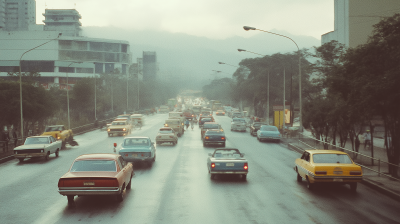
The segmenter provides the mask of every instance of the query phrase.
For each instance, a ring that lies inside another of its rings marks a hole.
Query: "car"
[[[232,114],[231,117],[234,118],[244,118],[244,116],[243,112],[235,111],[230,114]]]
[[[62,147],[62,140],[57,140],[52,136],[32,136],[27,138],[26,139],[23,145],[14,148],[14,157],[18,159],[21,163],[25,158],[29,158],[42,157],[46,160],[50,159],[49,158],[50,154],[54,154],[57,158]]]
[[[221,125],[215,122],[208,122],[206,121],[201,128],[201,139],[203,139],[204,135],[205,132],[209,129],[222,129]]]
[[[238,118],[236,117],[232,119],[231,126],[231,131],[239,131],[246,132],[247,127],[246,126],[246,122],[244,118]]]
[[[213,116],[209,115],[205,116],[200,116],[198,122],[200,128],[204,123],[205,122],[214,122],[214,120]],[[205,119],[207,120],[204,120]]]
[[[262,124],[261,122],[253,122],[250,126],[250,135],[255,136],[253,135],[257,135],[257,132],[260,128]]]
[[[244,157],[244,153],[240,153],[239,149],[233,148],[218,148],[212,153],[208,153],[209,156],[207,160],[207,164],[208,170],[211,175],[211,179],[214,179],[216,175],[224,174],[231,175],[241,175],[242,180],[246,180],[248,172],[248,161]]]
[[[204,135],[203,142],[203,146],[206,146],[210,144],[222,144],[223,148],[224,146],[225,148],[226,138],[224,131],[220,129],[207,129]]]
[[[171,143],[174,145],[176,145],[178,142],[178,137],[174,130],[170,127],[162,127],[164,128],[160,128],[157,134],[156,139],[156,144],[161,144],[167,142],[167,143]]]
[[[150,166],[154,161],[155,163],[156,155],[156,148],[155,143],[151,141],[152,140],[148,137],[125,137],[118,151],[118,152],[126,162],[147,162]],[[114,152],[117,152],[116,148],[118,143],[114,143]]]
[[[130,120],[132,124],[135,124],[136,123],[140,125],[141,126],[145,125],[144,124],[144,115],[142,114],[134,114],[130,115]]]
[[[296,159],[294,169],[297,174],[297,181],[301,182],[304,178],[307,182],[307,186],[310,190],[314,189],[316,184],[349,184],[351,191],[355,192],[357,188],[357,183],[362,181],[363,172],[361,167],[355,164],[348,154],[344,152],[335,150],[305,150],[301,157]]]
[[[276,126],[266,125],[262,125],[258,131],[257,132],[257,139],[258,141],[271,140],[275,141],[280,142],[282,136],[281,134]]]
[[[105,195],[115,195],[118,201],[123,201],[123,191],[131,189],[132,182],[132,178],[134,174],[132,163],[126,163],[120,155],[108,153],[97,153],[95,154],[85,154],[78,157],[74,160],[68,172],[61,177],[58,182],[58,191],[61,195],[66,196],[69,204],[74,203],[74,196]]]
[[[120,135],[124,136],[129,134],[131,131],[131,127],[130,122],[126,119],[124,118],[123,120],[115,121],[113,121],[107,129],[108,136],[110,137],[116,135]]]
[[[225,116],[225,112],[222,110],[217,110],[216,113],[217,116]]]
[[[63,141],[62,142],[62,148],[65,148],[66,144],[67,143],[73,141],[73,134],[72,129],[67,129],[63,126],[65,125],[53,125],[49,126],[46,126],[45,129],[44,133],[41,134],[41,136],[53,136],[55,139]]]
[[[172,128],[179,138],[180,137],[184,134],[184,125],[181,120],[180,118],[170,118],[166,120],[165,121],[164,126]]]

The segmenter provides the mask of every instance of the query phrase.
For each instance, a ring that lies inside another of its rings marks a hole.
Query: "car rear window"
[[[203,128],[206,129],[219,129],[219,125],[217,124],[204,124]]]
[[[262,126],[261,129],[263,131],[278,131],[277,127],[275,126]]]
[[[148,146],[150,143],[148,139],[142,138],[128,138],[124,140],[124,145],[127,146]]]
[[[344,154],[315,154],[314,153],[313,158],[314,163],[335,163],[348,164],[352,164],[352,162],[348,155]]]
[[[222,151],[216,151],[214,155],[215,158],[239,158],[241,157],[239,152],[234,150],[228,150],[230,151],[224,150]]]
[[[78,160],[76,161],[75,161],[71,168],[70,172],[77,172],[96,171],[103,171],[116,172],[116,165],[115,161],[111,160]]]
[[[172,131],[170,128],[169,130],[167,129],[168,130],[163,129],[165,130],[161,129],[160,128],[159,133],[163,134],[172,133]]]
[[[220,131],[208,131],[207,130],[206,135],[217,135],[224,136],[225,135],[224,132]]]

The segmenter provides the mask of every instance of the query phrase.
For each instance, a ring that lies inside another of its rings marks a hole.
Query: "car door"
[[[118,156],[117,163],[118,167],[119,165],[120,171],[121,173],[122,171],[122,177],[124,181],[126,184],[127,185],[130,181],[130,177],[131,175],[129,171],[130,171],[128,165],[127,167],[127,162],[120,156]]]
[[[298,172],[300,175],[300,177],[301,175],[304,179],[306,174],[305,169],[306,169],[305,164],[306,166],[305,162],[306,163],[305,159],[309,153],[308,152],[304,152],[301,157],[298,165]]]

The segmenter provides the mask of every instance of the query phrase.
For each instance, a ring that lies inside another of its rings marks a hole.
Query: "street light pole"
[[[301,132],[303,128],[302,119],[302,96],[301,79],[302,81],[301,74],[301,53],[299,48],[296,42],[292,39],[291,38],[284,35],[279,34],[263,30],[254,28],[255,27],[243,26],[243,29],[247,31],[252,30],[257,30],[259,31],[268,33],[283,37],[290,39],[296,46],[298,49],[299,61],[298,65],[299,63],[299,113],[300,113],[299,117],[300,125],[299,129]]]
[[[66,74],[67,82],[66,80],[67,84],[66,86],[67,90],[67,106],[68,122],[68,129],[70,129],[70,115],[69,100],[69,87],[68,72],[70,66],[75,63],[81,64],[83,62],[72,62],[67,66],[67,70]]]
[[[22,80],[21,65],[21,61],[23,56],[27,53],[48,43],[59,38],[62,34],[63,33],[59,33],[57,37],[46,42],[31,49],[27,51],[22,54],[19,60],[19,73],[20,91],[20,111],[21,129],[21,138],[23,142],[24,136],[23,119],[23,111],[22,94]]]

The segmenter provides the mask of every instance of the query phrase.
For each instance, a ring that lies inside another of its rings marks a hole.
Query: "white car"
[[[62,142],[61,140],[57,141],[53,136],[33,136],[26,138],[26,139],[24,144],[15,148],[14,149],[14,157],[18,159],[21,163],[26,158],[43,157],[47,160],[49,159],[49,155],[55,153],[56,158],[57,157],[59,156],[59,152],[62,146]]]
[[[178,142],[178,137],[174,130],[170,127],[162,127],[164,128],[160,128],[157,134],[156,139],[156,144],[169,143],[173,143],[171,144],[176,145]]]
[[[244,118],[233,118],[231,124],[231,131],[241,131],[246,132],[247,124]]]

